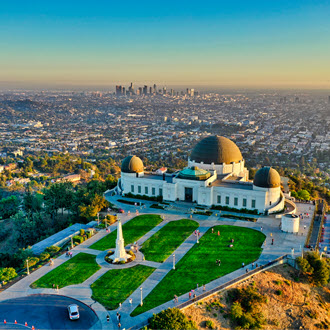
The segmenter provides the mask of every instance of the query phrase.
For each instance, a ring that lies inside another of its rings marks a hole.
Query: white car
[[[68,309],[69,316],[70,320],[74,320],[79,319],[80,315],[79,314],[79,309],[78,305],[74,304],[72,304],[67,307]]]

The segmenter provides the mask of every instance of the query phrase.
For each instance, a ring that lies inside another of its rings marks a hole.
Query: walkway
[[[132,295],[123,301],[121,309],[110,311],[106,311],[104,307],[90,298],[92,293],[90,286],[93,283],[110,269],[121,267],[122,268],[131,267],[137,264],[142,264],[157,268],[143,284],[143,297],[145,297],[166,275],[173,267],[173,258],[172,254],[164,263],[158,263],[142,260],[142,254],[138,254],[137,259],[133,262],[121,266],[105,263],[104,258],[106,251],[101,251],[90,249],[89,247],[108,233],[104,229],[90,239],[76,247],[72,250],[74,255],[80,252],[90,253],[97,256],[97,261],[102,268],[84,282],[78,285],[72,285],[58,290],[59,294],[68,296],[79,300],[92,307],[96,312],[102,323],[103,329],[117,329],[116,313],[119,311],[122,316],[121,321],[122,327],[127,329],[146,321],[153,313],[157,313],[165,308],[172,307],[187,300],[188,296],[185,294],[179,298],[179,302],[175,304],[170,301],[147,312],[135,317],[129,317],[130,313],[139,305],[141,292],[139,288],[132,293]],[[192,218],[199,223],[199,230],[202,236],[210,227],[221,224],[245,227],[263,231],[267,238],[264,244],[262,253],[257,263],[262,265],[282,255],[291,253],[291,249],[294,248],[295,252],[300,253],[306,237],[307,231],[303,227],[304,224],[309,225],[310,219],[305,218],[301,226],[301,230],[298,235],[283,233],[279,230],[279,220],[274,217],[260,217],[257,222],[240,221],[212,216],[210,217],[194,217]],[[54,266],[46,266],[42,267],[4,291],[0,293],[0,301],[11,298],[25,296],[36,293],[57,293],[57,291],[52,289],[31,289],[29,285],[53,269],[68,260],[66,256],[63,255],[54,260]],[[175,255],[175,263],[177,264],[181,259],[196,243],[196,237],[192,234],[174,251]],[[179,214],[169,214],[165,212],[161,214],[165,220],[141,238],[138,242],[139,246],[154,233],[164,226],[167,222],[181,219],[185,217]],[[239,269],[234,272],[206,284],[206,290],[210,290],[236,277],[245,273],[245,269]],[[125,214],[119,215],[123,224],[137,215],[135,214]],[[308,212],[312,213],[312,211],[305,210],[306,204],[298,204],[297,206],[300,213]],[[116,223],[110,226],[111,231],[116,230]],[[108,313],[111,317],[110,325],[106,320]],[[274,240],[274,245],[270,245],[272,237]],[[132,306],[129,302],[130,297],[133,301]]]

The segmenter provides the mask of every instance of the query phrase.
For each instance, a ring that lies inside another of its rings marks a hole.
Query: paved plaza
[[[65,254],[55,259],[53,266],[46,265],[21,280],[4,291],[0,293],[0,301],[28,296],[32,294],[49,294],[69,297],[76,299],[89,306],[94,310],[100,321],[85,329],[88,329],[114,329],[118,329],[116,313],[120,311],[122,329],[127,329],[144,322],[155,313],[169,307],[173,307],[188,300],[187,293],[179,297],[177,302],[170,301],[135,317],[130,317],[130,313],[139,305],[141,292],[139,287],[124,301],[119,309],[108,311],[100,304],[92,299],[92,290],[89,286],[109,270],[114,269],[131,267],[140,264],[157,268],[142,285],[144,298],[162,280],[173,267],[173,260],[172,255],[162,263],[145,260],[141,252],[137,253],[137,258],[132,262],[120,266],[107,263],[104,259],[106,252],[88,248],[93,244],[108,234],[105,230],[101,230],[94,236],[73,249],[73,255],[83,252],[96,255],[96,261],[101,267],[96,273],[80,284],[68,286],[58,290],[50,289],[32,289],[29,285],[68,260]],[[221,215],[207,217],[202,215],[193,215],[192,219],[198,222],[201,236],[210,228],[217,225],[228,225],[244,227],[261,231],[267,236],[263,246],[263,250],[257,263],[263,265],[281,256],[291,253],[293,248],[296,256],[300,254],[303,248],[314,207],[310,204],[303,204],[297,203],[297,214],[308,212],[310,217],[304,217],[300,224],[300,231],[298,235],[281,232],[279,227],[280,221],[273,216],[259,216],[257,222],[252,222],[226,219],[224,211]],[[146,204],[140,207],[124,204],[120,204],[111,198],[111,202],[114,202],[127,212],[119,215],[123,224],[135,217],[137,211],[141,214],[160,214],[164,220],[148,233],[138,240],[139,247],[150,237],[170,221],[174,221],[189,217],[185,205],[159,213],[155,209],[149,208],[149,202],[142,201]],[[196,243],[196,236],[192,233],[174,252],[176,257],[175,261],[176,265],[182,258]],[[206,291],[213,289],[245,273],[246,270],[242,268],[206,284]],[[112,233],[117,227],[116,223],[109,227]],[[274,238],[274,245],[270,244]],[[132,305],[128,302],[132,298]],[[111,317],[107,322],[107,315]],[[35,325],[38,329],[38,320]]]

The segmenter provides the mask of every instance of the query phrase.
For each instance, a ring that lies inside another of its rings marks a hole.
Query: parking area
[[[18,324],[15,328],[20,329],[19,323],[23,325],[27,322],[29,328],[33,326],[37,329],[94,329],[101,328],[98,317],[90,307],[77,300],[67,297],[59,295],[41,294],[18,298],[11,299],[0,302],[0,318],[1,322],[0,329],[13,329],[13,325],[15,319]],[[71,304],[77,304],[79,307],[80,319],[72,321],[69,319],[67,306]],[[7,324],[5,324],[3,320],[6,320]]]

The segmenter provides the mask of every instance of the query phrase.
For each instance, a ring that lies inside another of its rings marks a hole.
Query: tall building
[[[328,96],[328,102],[330,105],[330,96]]]
[[[166,87],[167,86],[163,87],[163,94],[166,95]]]
[[[122,95],[122,86],[120,85],[116,85],[116,95],[118,96]]]
[[[147,95],[148,86],[146,85],[144,85],[143,90],[143,94],[146,95]]]
[[[153,94],[153,88],[151,86],[149,89],[149,94]]]
[[[157,87],[155,83],[153,86],[153,91],[156,95],[157,91]]]
[[[190,96],[193,97],[194,95],[194,89],[191,89],[190,92]]]

